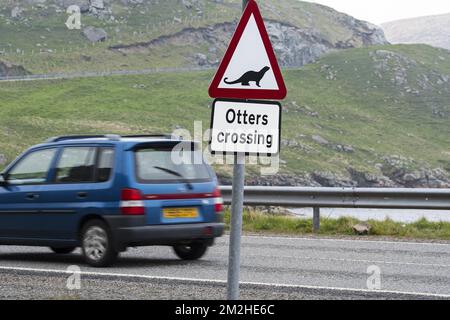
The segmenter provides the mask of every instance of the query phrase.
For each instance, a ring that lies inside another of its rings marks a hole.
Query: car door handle
[[[39,195],[37,195],[39,194],[29,193],[26,195],[26,199],[29,200],[35,200],[39,198]]]
[[[85,192],[78,192],[77,195],[78,198],[83,199],[87,198],[88,194]]]

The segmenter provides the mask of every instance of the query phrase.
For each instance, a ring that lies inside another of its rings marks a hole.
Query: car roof
[[[50,138],[45,142],[33,147],[54,146],[72,144],[76,144],[80,145],[85,144],[126,144],[130,147],[137,144],[146,143],[155,143],[172,142],[179,143],[186,142],[188,143],[193,141],[188,141],[181,138],[169,135],[133,135],[129,136],[111,135],[79,135],[75,136],[66,136]]]

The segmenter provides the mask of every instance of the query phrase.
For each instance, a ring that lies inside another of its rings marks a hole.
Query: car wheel
[[[85,261],[90,265],[94,267],[107,267],[113,264],[117,258],[119,252],[114,247],[110,230],[104,222],[99,220],[93,220],[86,223],[83,228],[81,234],[81,239],[82,251]]]
[[[65,254],[69,254],[73,252],[76,248],[77,247],[62,247],[64,248],[58,247],[52,247],[50,248],[54,253],[63,255]]]
[[[196,242],[186,245],[177,245],[173,247],[175,254],[180,258],[184,260],[197,260],[201,258],[206,252],[208,248],[209,247],[205,244],[201,242]]]

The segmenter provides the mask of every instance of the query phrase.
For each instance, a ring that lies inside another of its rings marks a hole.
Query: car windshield
[[[139,182],[146,183],[173,182],[206,182],[211,180],[211,176],[207,166],[203,161],[201,152],[189,150],[174,151],[172,147],[164,147],[162,148],[143,148],[135,151],[136,171],[137,178]]]

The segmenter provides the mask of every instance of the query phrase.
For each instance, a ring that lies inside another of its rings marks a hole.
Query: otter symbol
[[[243,74],[238,80],[232,81],[228,81],[228,77],[224,79],[224,82],[229,85],[238,84],[240,83],[243,86],[249,86],[251,82],[255,82],[258,87],[261,87],[260,83],[262,79],[270,68],[270,67],[265,66],[267,67],[262,68],[259,72],[253,71],[249,71]]]

